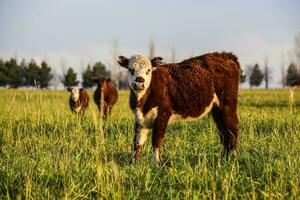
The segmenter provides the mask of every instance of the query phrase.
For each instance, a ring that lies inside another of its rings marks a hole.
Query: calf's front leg
[[[135,131],[134,142],[134,149],[132,157],[132,163],[133,163],[138,159],[140,155],[141,149],[147,138],[149,131],[149,129],[142,127],[139,123],[135,122],[135,126],[134,133]]]
[[[162,161],[161,156],[161,152],[164,141],[165,133],[167,128],[168,122],[170,115],[169,113],[160,113],[162,114],[158,114],[158,116],[155,120],[153,126],[152,144],[154,152],[154,158],[157,164],[158,164]]]

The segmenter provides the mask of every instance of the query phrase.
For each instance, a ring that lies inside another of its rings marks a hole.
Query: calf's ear
[[[163,58],[161,57],[154,57],[151,61],[152,66],[155,67],[159,66],[160,65],[164,64]]]
[[[129,59],[123,56],[119,56],[117,61],[119,65],[123,67],[128,68]]]
[[[67,91],[71,92],[72,88],[73,87],[67,87]]]

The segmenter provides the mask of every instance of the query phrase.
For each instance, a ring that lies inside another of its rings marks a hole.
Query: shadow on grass
[[[132,165],[131,160],[132,153],[128,152],[119,152],[115,154],[114,154],[113,158],[115,162],[116,162],[118,166],[123,167],[127,166]]]

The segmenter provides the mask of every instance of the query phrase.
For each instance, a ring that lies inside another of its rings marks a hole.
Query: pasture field
[[[162,157],[164,163],[160,166],[155,166],[151,146],[151,138],[144,146],[140,160],[133,165],[128,162],[132,151],[133,131],[133,117],[129,107],[129,91],[120,91],[119,100],[113,111],[112,116],[103,124],[99,119],[99,114],[92,99],[92,91],[90,91],[91,103],[85,117],[78,117],[70,112],[68,102],[68,93],[64,91],[34,90],[1,90],[0,91],[0,199],[157,199],[300,199],[300,89],[295,90],[295,103],[291,104],[288,99],[289,95],[289,90],[241,90],[239,98],[239,117],[240,121],[239,154],[236,159],[231,157],[227,160],[221,159],[221,146],[218,134],[212,118],[208,116],[203,119],[190,122],[178,122],[168,126]]]

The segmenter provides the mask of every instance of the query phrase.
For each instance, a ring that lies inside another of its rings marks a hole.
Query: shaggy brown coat
[[[117,101],[118,99],[118,93],[117,89],[114,85],[110,79],[100,78],[94,79],[95,82],[97,82],[97,87],[94,93],[94,101],[98,108],[99,112],[101,112],[101,100],[102,92],[104,97],[103,102],[103,117],[106,118],[109,114],[110,116],[113,107]]]

